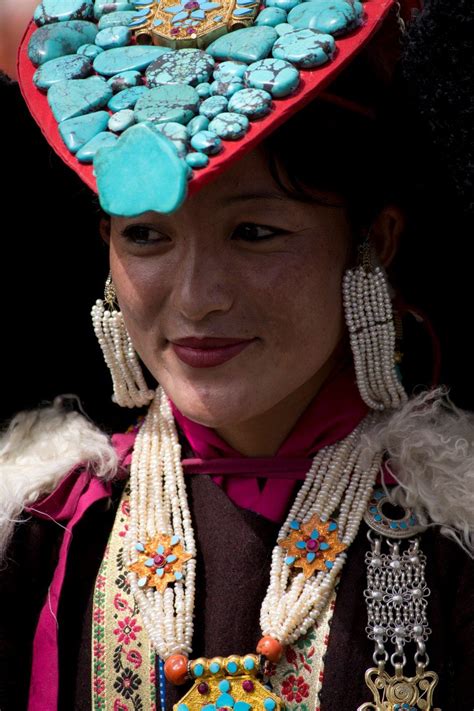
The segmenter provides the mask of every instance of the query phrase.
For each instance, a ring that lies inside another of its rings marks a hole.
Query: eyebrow
[[[229,195],[226,199],[227,202],[232,202],[248,200],[257,199],[275,200],[276,199],[281,201],[284,200],[288,200],[288,197],[281,193],[276,191],[255,191],[238,194],[233,194]]]

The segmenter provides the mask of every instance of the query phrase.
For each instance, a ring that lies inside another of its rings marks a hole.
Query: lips
[[[236,356],[247,347],[253,343],[256,339],[241,341],[234,339],[184,339],[187,344],[190,342],[198,343],[200,347],[191,347],[188,345],[181,345],[176,342],[171,342],[171,347],[179,359],[186,364],[196,368],[204,368],[217,366],[222,364]],[[225,341],[226,345],[215,346],[216,341]]]
[[[232,338],[222,338],[212,337],[202,338],[190,337],[172,341],[173,344],[190,348],[195,348],[200,350],[217,348],[236,345],[240,343],[248,342],[252,339]]]

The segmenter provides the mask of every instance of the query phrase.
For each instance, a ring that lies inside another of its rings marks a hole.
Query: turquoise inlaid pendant
[[[425,530],[426,526],[421,523],[412,509],[393,503],[382,488],[378,487],[374,491],[370,500],[366,511],[364,515],[364,520],[371,529],[378,533],[388,537],[398,539],[411,537]]]

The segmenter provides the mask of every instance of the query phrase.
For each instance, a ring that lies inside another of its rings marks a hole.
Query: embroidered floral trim
[[[93,599],[92,640],[92,708],[96,711],[156,711],[155,654],[151,646],[127,580],[123,550],[129,515],[130,481],[126,482],[112,530],[96,580]]]

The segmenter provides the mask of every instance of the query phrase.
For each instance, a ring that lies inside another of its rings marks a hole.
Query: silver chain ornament
[[[428,625],[427,612],[429,590],[425,578],[426,557],[420,548],[419,535],[426,527],[420,524],[414,512],[409,508],[396,505],[403,515],[392,519],[387,513],[387,507],[393,505],[383,488],[376,488],[363,519],[370,528],[366,535],[372,547],[366,554],[365,561],[367,568],[367,587],[364,592],[367,608],[368,623],[365,630],[375,646],[373,660],[377,666],[367,669],[365,675],[366,683],[373,695],[373,700],[359,706],[357,711],[441,711],[433,707],[433,691],[438,682],[438,674],[427,669],[430,660],[425,647],[431,631]],[[404,673],[407,660],[405,652],[409,645],[414,645],[414,676],[408,676]],[[386,667],[389,659],[395,674],[389,674]]]

